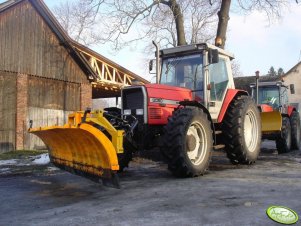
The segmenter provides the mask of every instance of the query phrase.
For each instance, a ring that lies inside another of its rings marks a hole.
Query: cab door
[[[223,103],[227,90],[229,87],[234,88],[233,80],[232,78],[229,82],[229,74],[231,77],[231,72],[230,61],[228,57],[223,56],[219,56],[219,62],[214,64],[210,64],[208,68],[209,72],[209,87],[208,85],[209,93],[209,111],[213,120],[216,121],[217,119]]]

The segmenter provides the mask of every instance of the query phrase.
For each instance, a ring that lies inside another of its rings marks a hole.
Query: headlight
[[[124,111],[124,115],[131,115],[131,109],[125,109]]]
[[[136,115],[143,115],[143,109],[136,109]]]

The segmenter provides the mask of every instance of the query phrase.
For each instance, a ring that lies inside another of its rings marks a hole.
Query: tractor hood
[[[165,85],[157,84],[146,84],[145,87],[146,88],[150,104],[151,103],[158,103],[173,104],[177,105],[178,103],[176,102],[187,100],[192,100],[192,92],[190,89]]]

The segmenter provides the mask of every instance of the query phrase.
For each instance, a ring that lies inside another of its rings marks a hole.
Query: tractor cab
[[[161,84],[173,87],[181,87],[191,90],[193,99],[194,100],[206,106],[209,110],[213,118],[217,118],[219,112],[228,89],[234,89],[234,84],[232,74],[230,61],[234,59],[233,55],[225,51],[207,43],[200,44],[196,44],[160,50],[157,59],[159,65],[159,59],[161,60],[160,69],[157,73],[158,77],[157,81]]]
[[[258,101],[258,105],[264,110],[262,111],[279,111],[286,114],[286,110],[288,105],[288,95],[287,91],[288,87],[286,86],[281,82],[259,82],[258,85],[258,98],[257,100],[257,95],[256,88],[255,84],[251,84],[252,92],[252,97],[256,100]]]
[[[189,89],[193,91],[198,99],[202,100],[204,96],[204,86],[203,63],[203,56],[199,54],[190,55],[173,57],[162,58],[162,66],[160,83],[162,84],[179,87],[184,87]]]

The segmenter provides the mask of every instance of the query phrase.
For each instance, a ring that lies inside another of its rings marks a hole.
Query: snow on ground
[[[0,172],[5,172],[10,170],[10,168],[0,168]]]
[[[17,164],[17,160],[15,159],[12,159],[8,160],[0,160],[0,166],[5,165],[16,165]]]
[[[42,154],[38,156],[33,161],[34,164],[41,165],[45,165],[49,163],[50,163],[50,161],[48,153],[44,153],[46,154]]]

